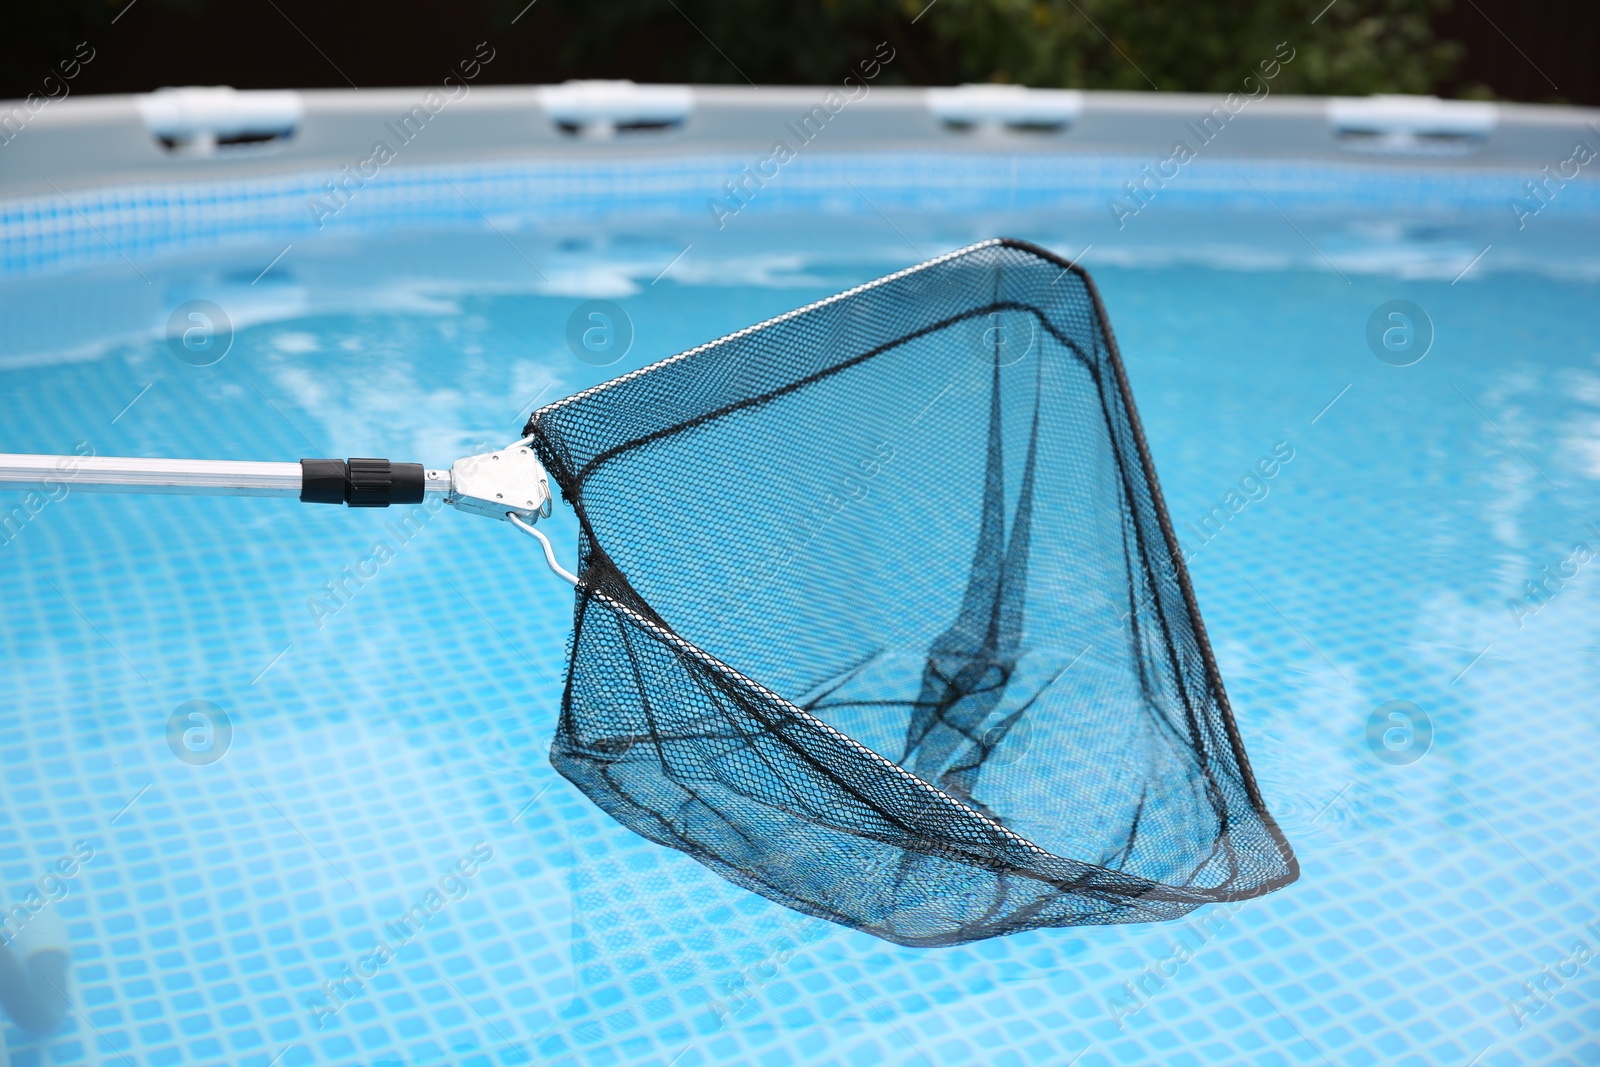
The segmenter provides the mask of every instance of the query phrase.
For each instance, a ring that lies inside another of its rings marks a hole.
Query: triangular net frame
[[[1210,902],[1254,897],[1295,880],[1297,861],[1259,796],[1216,668],[1098,295],[1084,271],[1024,242],[998,239],[944,256],[673,357],[534,412],[526,433],[580,521],[580,574],[569,672],[551,757],[556,768],[620,823],[783,905],[908,945],[948,945],[1040,927],[1170,919]]]

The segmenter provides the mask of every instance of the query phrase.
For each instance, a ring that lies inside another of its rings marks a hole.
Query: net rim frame
[[[531,412],[521,433],[537,438],[541,417],[621,386],[640,376],[844,300],[989,248],[1010,248],[1075,274],[1090,298],[1101,336],[1106,341],[1106,358],[1127,416],[1155,515],[1167,549],[1211,693],[1216,702],[1247,799],[1284,862],[1285,872],[1242,891],[1192,889],[1161,882],[1053,853],[960,801],[711,655],[675,633],[663,618],[660,625],[583,582],[583,563],[580,559],[579,595],[597,596],[651,633],[782,704],[797,717],[866,754],[873,763],[882,762],[1033,852],[1149,886],[1157,897],[1169,894],[1198,903],[1231,902],[1264,896],[1297,881],[1301,873],[1298,857],[1262,798],[1210,642],[1187,569],[1187,563],[1174,531],[1118,346],[1100,294],[1090,274],[1075,260],[1068,260],[1035,243],[1020,238],[998,237],[977,242],[802,306],[667,357],[555,401]],[[569,696],[572,673],[569,658],[567,687]]]

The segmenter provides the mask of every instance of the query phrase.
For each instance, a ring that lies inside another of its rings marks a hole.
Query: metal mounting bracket
[[[446,501],[459,510],[502,520],[513,514],[530,524],[550,514],[551,499],[546,472],[531,448],[523,441],[501,450],[462,458],[452,465],[450,473],[451,489]]]

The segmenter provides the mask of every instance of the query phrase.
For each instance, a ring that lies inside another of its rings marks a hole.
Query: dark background
[[[625,77],[640,81],[808,84],[836,82],[887,40],[897,53],[878,82],[908,84],[1008,81],[1040,86],[1227,91],[1285,40],[1296,50],[1275,91],[1305,93],[1404,92],[1542,102],[1600,103],[1600,4],[1592,0],[1337,0],[1312,23],[1327,0],[971,0],[874,0],[535,0],[389,0],[383,4],[311,0],[0,0],[0,97],[55,91],[43,81],[86,40],[95,56],[69,85],[72,93],[142,92],[164,85],[226,84],[241,88],[410,86],[437,83],[484,40],[495,52],[479,83],[550,83],[578,77]]]

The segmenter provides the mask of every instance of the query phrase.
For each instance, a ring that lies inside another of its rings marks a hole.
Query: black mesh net
[[[1166,516],[1119,358],[1089,277],[1037,247],[995,240],[952,254],[700,347],[535,412],[526,432],[579,519],[581,570],[570,669],[551,760],[598,805],[634,832],[692,855],[727,879],[785,905],[908,945],[952,944],[1040,927],[1169,919],[1209,902],[1256,896],[1294,880],[1297,865],[1254,784]]]

